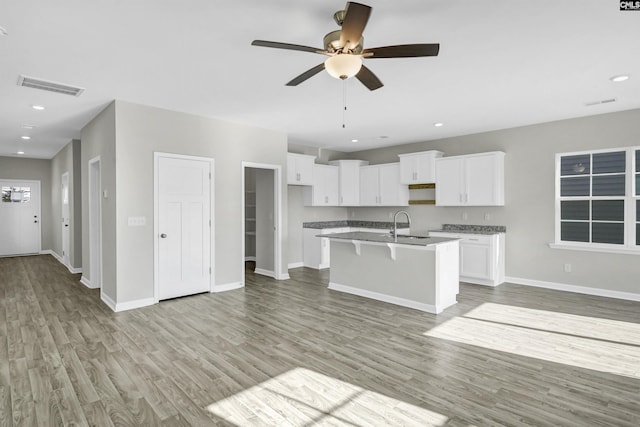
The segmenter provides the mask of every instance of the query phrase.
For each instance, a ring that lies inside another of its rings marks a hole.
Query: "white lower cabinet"
[[[460,239],[460,281],[477,284],[492,286],[497,286],[505,281],[505,233],[498,233],[489,235],[483,234],[475,234],[448,232],[430,232],[429,236],[434,237],[456,238]]]

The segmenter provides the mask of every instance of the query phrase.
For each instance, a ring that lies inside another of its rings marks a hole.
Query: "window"
[[[557,154],[556,159],[556,245],[571,245],[572,247],[609,248],[640,250],[640,147],[631,147],[612,150]]]
[[[30,201],[31,187],[14,187],[3,186],[1,189],[1,198],[2,202],[7,203],[27,203]]]

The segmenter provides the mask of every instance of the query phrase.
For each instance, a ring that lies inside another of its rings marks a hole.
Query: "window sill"
[[[553,249],[569,250],[582,251],[592,252],[607,253],[622,254],[633,255],[640,255],[640,248],[619,247],[619,248],[609,246],[581,245],[572,244],[566,243],[549,243],[549,247]]]

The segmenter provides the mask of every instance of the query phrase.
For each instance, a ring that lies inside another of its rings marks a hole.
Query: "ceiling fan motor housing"
[[[332,53],[341,52],[344,47],[340,42],[342,30],[337,30],[329,33],[325,35],[323,41],[325,49],[326,50]],[[363,42],[364,38],[362,36],[358,43],[354,48],[349,51],[345,51],[341,53],[346,53],[361,54],[363,47]]]

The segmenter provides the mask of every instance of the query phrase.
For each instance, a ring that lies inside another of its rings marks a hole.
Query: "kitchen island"
[[[459,290],[459,250],[458,239],[418,236],[400,236],[394,237],[389,234],[366,232],[350,232],[321,235],[330,240],[331,248],[330,289],[370,298],[420,310],[431,313],[439,313],[457,302],[456,297]]]

